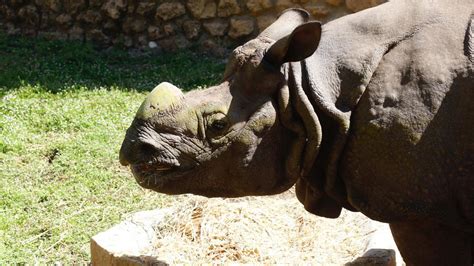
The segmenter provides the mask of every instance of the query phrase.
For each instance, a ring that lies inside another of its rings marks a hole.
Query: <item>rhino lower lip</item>
[[[158,167],[156,167],[155,170],[162,171],[168,170],[172,169],[172,167],[160,166]]]

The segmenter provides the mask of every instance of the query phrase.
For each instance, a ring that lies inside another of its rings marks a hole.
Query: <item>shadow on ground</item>
[[[143,91],[151,90],[154,86],[163,81],[172,82],[184,90],[189,90],[201,86],[206,86],[217,83],[224,69],[224,59],[209,57],[191,52],[187,50],[172,54],[159,54],[148,51],[132,52],[117,48],[98,51],[89,44],[71,41],[51,41],[39,39],[6,36],[0,32],[0,89],[3,95],[9,90],[13,90],[25,85],[33,85],[50,92],[56,92],[78,88],[94,89],[100,87],[115,87],[119,89]]]

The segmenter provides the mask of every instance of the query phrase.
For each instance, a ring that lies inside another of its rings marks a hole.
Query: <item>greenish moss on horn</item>
[[[152,117],[158,114],[165,114],[170,113],[182,106],[183,98],[183,94],[180,89],[172,84],[167,82],[163,82],[154,88],[148,95],[141,105],[139,109],[136,114],[136,117],[142,119],[147,119]]]

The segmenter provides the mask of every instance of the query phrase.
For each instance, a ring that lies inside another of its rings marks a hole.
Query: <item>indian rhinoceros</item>
[[[410,265],[473,265],[474,256],[474,0],[440,1],[398,0],[338,19],[321,26],[320,22],[310,21],[307,11],[299,9],[287,10],[256,38],[235,49],[229,58],[222,82],[218,85],[184,94],[169,82],[158,85],[146,98],[127,132],[120,151],[120,163],[130,166],[140,186],[168,194],[192,193],[211,197],[218,196],[231,197],[277,194],[296,184],[296,195],[307,211],[317,215],[334,218],[339,216],[342,208],[361,212],[370,218],[390,224],[393,236],[405,261]]]

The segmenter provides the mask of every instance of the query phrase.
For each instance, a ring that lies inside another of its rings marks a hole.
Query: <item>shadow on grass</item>
[[[39,86],[46,91],[57,92],[81,87],[91,89],[102,87],[113,87],[126,90],[148,91],[161,82],[166,81],[171,82],[186,91],[201,86],[207,86],[217,83],[224,70],[224,60],[200,55],[187,51],[171,54],[155,54],[148,52],[132,54],[128,52],[117,48],[100,51],[95,50],[91,45],[72,41],[53,41],[7,36],[0,33],[0,89],[4,92],[16,89],[26,84]]]

